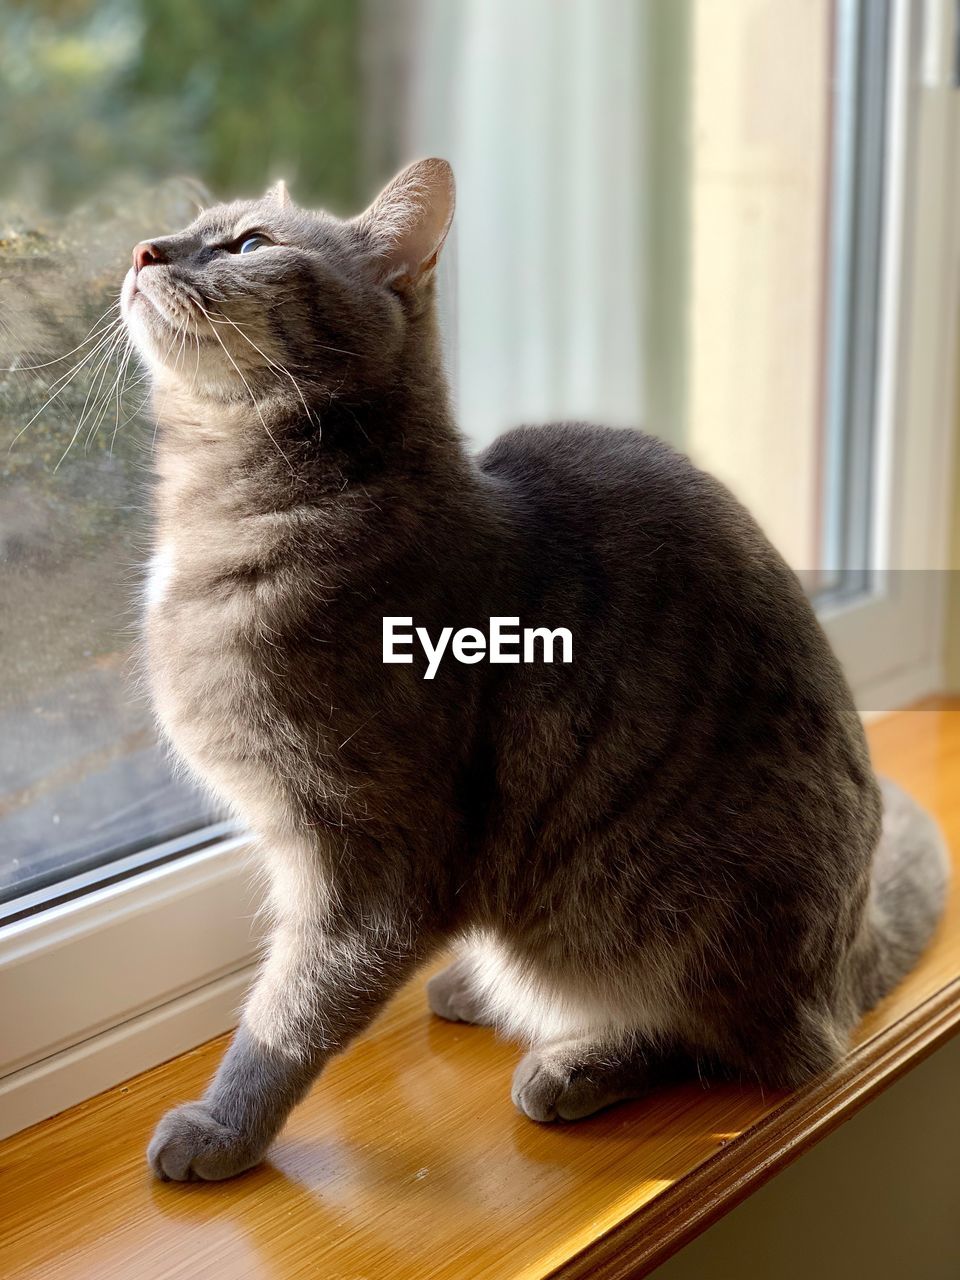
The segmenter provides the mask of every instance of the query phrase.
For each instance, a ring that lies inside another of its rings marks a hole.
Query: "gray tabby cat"
[[[440,363],[432,274],[453,214],[453,178],[446,162],[427,159],[402,172],[363,215],[347,222],[294,207],[281,187],[259,201],[210,208],[183,232],[138,245],[122,296],[127,326],[152,374],[158,430],[157,545],[148,590],[145,643],[158,718],[183,762],[257,834],[269,879],[273,937],[235,1038],[206,1096],[163,1117],[148,1154],[161,1179],[223,1179],[255,1165],[315,1078],[426,960],[453,942],[460,956],[428,985],[431,1008],[443,1018],[496,1025],[529,1046],[513,1080],[514,1103],[533,1120],[575,1119],[642,1092],[685,1066],[793,1086],[837,1063],[859,1016],[907,972],[932,932],[944,899],[947,860],[934,824],[902,791],[874,779],[859,719],[838,665],[794,576],[745,511],[722,486],[652,436],[571,424],[513,431],[473,459],[458,436]],[[572,664],[444,663],[430,682],[417,650],[410,665],[383,665],[381,618],[406,615],[432,635],[503,616],[574,633]]]

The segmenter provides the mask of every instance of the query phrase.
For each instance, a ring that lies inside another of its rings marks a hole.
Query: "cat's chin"
[[[128,328],[135,305],[140,298],[140,292],[137,285],[135,270],[131,269],[126,273],[121,287],[119,299],[121,316]]]
[[[157,306],[136,283],[135,273],[129,272],[123,283],[120,299],[121,314],[128,333],[140,357],[155,375],[162,373],[166,368],[165,351],[170,345],[169,325]]]
[[[165,371],[166,367],[162,355],[152,337],[145,331],[146,327],[135,313],[140,308],[135,306],[132,314],[125,317],[127,331],[141,360],[154,378],[161,376]]]
[[[120,309],[122,317],[129,327],[136,316],[151,317],[145,322],[150,323],[162,322],[165,326],[167,321],[161,306],[138,282],[137,272],[131,268],[125,276],[120,295]]]
[[[139,322],[139,327],[146,330],[153,337],[152,330],[159,328],[163,337],[172,326],[159,303],[148,296],[146,292],[134,285],[126,308],[120,309],[129,329],[132,322]]]

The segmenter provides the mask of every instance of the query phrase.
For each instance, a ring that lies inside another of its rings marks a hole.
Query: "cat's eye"
[[[253,252],[262,247],[269,246],[272,242],[265,236],[258,234],[254,234],[243,239],[236,250],[240,254],[244,254]]]

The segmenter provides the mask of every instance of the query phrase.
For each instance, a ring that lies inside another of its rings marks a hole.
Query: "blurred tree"
[[[0,166],[2,192],[43,208],[72,206],[123,176],[154,181],[185,172],[201,178],[217,196],[255,193],[275,176],[286,176],[299,198],[346,211],[356,207],[362,118],[359,64],[360,6],[355,0],[288,0],[276,6],[245,0],[16,0],[0,0]]]
[[[361,129],[361,105],[359,87],[359,4],[354,0],[284,0],[284,4],[270,5],[253,0],[145,0],[143,54],[128,88],[138,100],[159,102],[183,89],[193,104],[205,150],[202,176],[219,193],[253,192],[273,177],[285,175],[300,199],[321,200],[342,211],[352,210],[357,202],[357,174]]]

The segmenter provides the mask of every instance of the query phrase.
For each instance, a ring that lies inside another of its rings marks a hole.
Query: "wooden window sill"
[[[0,1275],[21,1280],[64,1280],[81,1276],[245,1280],[302,1277],[368,1277],[372,1280],[643,1276],[956,1031],[960,1025],[960,896],[956,879],[947,918],[916,972],[863,1023],[855,1047],[838,1071],[791,1095],[730,1086],[673,1088],[574,1126],[538,1126],[516,1114],[509,1100],[510,1074],[519,1052],[488,1030],[441,1023],[428,1015],[420,981],[401,994],[367,1035],[329,1070],[289,1123],[268,1164],[238,1180],[216,1185],[155,1183],[142,1158],[153,1124],[166,1107],[199,1094],[223,1049],[220,1038],[0,1144],[0,1196],[4,1218]],[[960,850],[960,700],[894,714],[870,727],[875,762],[939,814],[953,849]]]

